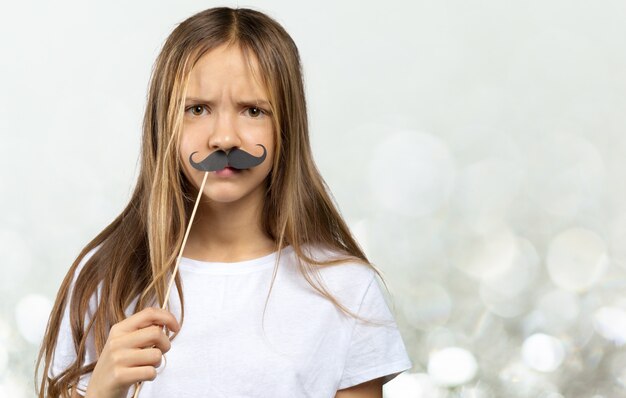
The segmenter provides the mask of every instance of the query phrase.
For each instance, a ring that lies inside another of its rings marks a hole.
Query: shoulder
[[[359,259],[345,254],[335,249],[307,245],[304,250],[305,254],[317,261],[323,261],[342,260],[336,264],[318,266],[321,278],[332,291],[337,292],[347,291],[351,294],[356,294],[363,293],[373,281],[377,275],[374,266]]]

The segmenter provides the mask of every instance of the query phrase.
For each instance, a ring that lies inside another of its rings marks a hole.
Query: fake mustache
[[[260,165],[264,160],[266,156],[266,149],[261,143],[256,145],[263,147],[263,155],[256,157],[245,151],[238,148],[234,148],[227,153],[222,150],[215,151],[199,162],[195,162],[192,158],[197,151],[192,153],[189,157],[189,161],[194,168],[201,171],[216,171],[224,169],[226,167],[230,167],[241,170],[254,167]]]

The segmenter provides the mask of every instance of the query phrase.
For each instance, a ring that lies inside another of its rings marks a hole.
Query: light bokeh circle
[[[557,369],[562,364],[565,357],[565,348],[561,340],[549,335],[541,333],[537,333],[528,337],[524,342],[521,350],[524,363],[529,367],[535,370],[543,372],[551,372]]]
[[[473,354],[469,351],[463,348],[457,347],[448,347],[443,349],[432,352],[429,356],[428,365],[428,373],[434,382],[440,386],[452,387],[461,385],[470,381],[476,376],[478,369],[478,364]]]
[[[585,292],[599,281],[606,271],[608,264],[607,246],[603,239],[596,233],[587,229],[576,227],[562,232],[553,238],[549,246],[546,261],[547,269],[550,277],[555,284],[563,289],[576,292]]]

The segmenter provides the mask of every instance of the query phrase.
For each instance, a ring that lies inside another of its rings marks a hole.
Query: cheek
[[[194,156],[194,160],[199,161],[197,160],[207,155],[202,153],[202,148],[192,134],[183,132],[180,138],[179,145],[179,155],[183,164],[186,166],[192,167],[189,163],[189,158],[192,153],[199,151]]]
[[[183,173],[187,176],[188,179],[192,179],[191,176],[193,176],[193,168],[190,163],[189,158],[192,153],[198,149],[193,149],[191,145],[182,140],[181,140],[179,148],[179,152],[180,162],[179,167]],[[199,158],[201,158],[201,154],[197,153],[194,156],[194,160],[198,161]]]
[[[181,153],[181,156],[187,155],[188,156],[193,151],[192,146],[193,148],[193,141],[191,138],[191,134],[184,132],[183,132],[180,138],[179,143],[179,149]]]

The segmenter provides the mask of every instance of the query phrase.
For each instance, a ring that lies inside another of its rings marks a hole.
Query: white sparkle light
[[[402,398],[410,396],[412,397],[443,398],[446,396],[444,392],[434,384],[428,374],[422,373],[406,373],[406,372],[399,375],[384,386],[384,396],[387,398]]]
[[[524,342],[522,348],[522,357],[526,365],[533,369],[543,372],[551,372],[557,369],[562,363],[565,357],[565,349],[563,343],[558,339],[552,336],[541,333],[530,335]]]
[[[608,267],[607,246],[600,236],[589,230],[577,227],[566,230],[555,237],[550,244],[546,260],[548,272],[553,282],[558,286],[566,290],[577,292],[582,292],[587,290],[600,280]]]
[[[451,253],[451,259],[457,267],[467,274],[477,279],[481,280],[503,274],[507,269],[511,268],[513,262],[519,254],[518,239],[508,227],[504,226],[493,230],[485,234],[479,234],[469,237],[464,237]]]
[[[477,361],[472,353],[465,349],[457,347],[448,347],[441,350],[432,352],[429,356],[428,365],[428,373],[434,382],[440,386],[452,387],[461,385],[470,381],[475,377],[478,369]]]
[[[593,318],[594,329],[604,338],[620,346],[626,343],[626,311],[621,308],[608,306],[604,306],[595,311]]]

